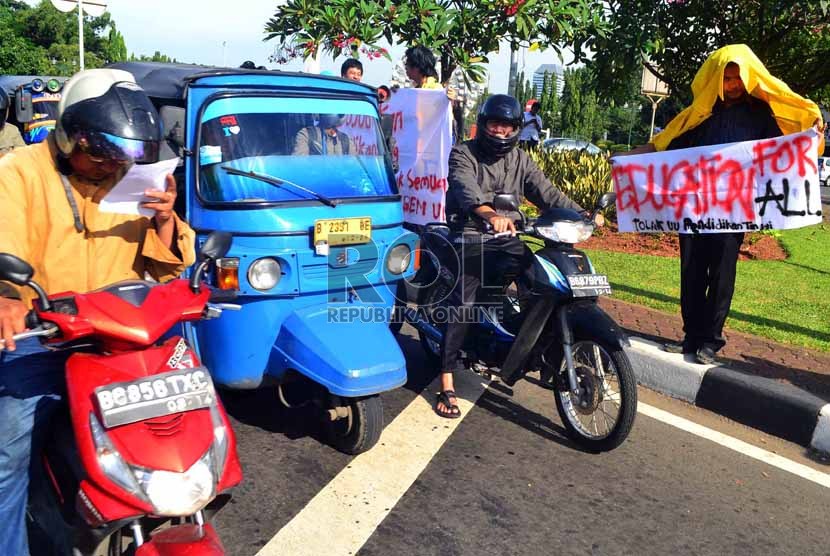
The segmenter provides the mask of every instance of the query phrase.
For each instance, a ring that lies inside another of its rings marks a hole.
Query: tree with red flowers
[[[278,41],[277,52],[282,57],[308,57],[321,51],[334,57],[341,55],[377,57],[390,55],[377,45],[384,39],[391,44],[424,45],[434,50],[440,57],[442,82],[446,83],[456,68],[460,68],[466,77],[480,82],[489,54],[498,51],[500,42],[505,41],[515,47],[537,48],[572,49],[577,61],[583,61],[595,38],[603,35],[605,27],[601,17],[603,4],[601,0],[481,0],[477,1],[427,0],[394,1],[390,0],[288,0],[265,25],[266,39]]]

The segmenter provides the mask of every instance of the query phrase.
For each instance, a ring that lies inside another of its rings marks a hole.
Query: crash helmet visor
[[[90,131],[78,131],[73,137],[77,149],[92,158],[102,160],[108,160],[126,164],[136,163],[145,164],[157,162],[159,155],[159,143],[154,141],[146,141],[125,138],[102,132]]]

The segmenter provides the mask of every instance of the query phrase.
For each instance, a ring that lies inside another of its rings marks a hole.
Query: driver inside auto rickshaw
[[[321,114],[316,125],[303,128],[298,132],[294,140],[293,155],[341,155],[358,154],[358,150],[348,135],[336,129],[343,123],[343,115],[329,114]]]

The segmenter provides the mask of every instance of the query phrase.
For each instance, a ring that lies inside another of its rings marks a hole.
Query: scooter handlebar
[[[20,333],[13,336],[13,340],[16,342],[33,337],[49,337],[57,335],[59,331],[58,327],[51,323],[43,323],[34,328]],[[5,347],[5,340],[0,339],[0,348]]]

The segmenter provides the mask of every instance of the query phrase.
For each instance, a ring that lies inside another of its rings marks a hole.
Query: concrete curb
[[[648,388],[691,403],[752,427],[824,453],[830,453],[830,403],[791,385],[737,371],[724,366],[696,364],[692,355],[668,354],[658,344],[641,338],[631,337],[631,347],[626,349],[639,383]]]

